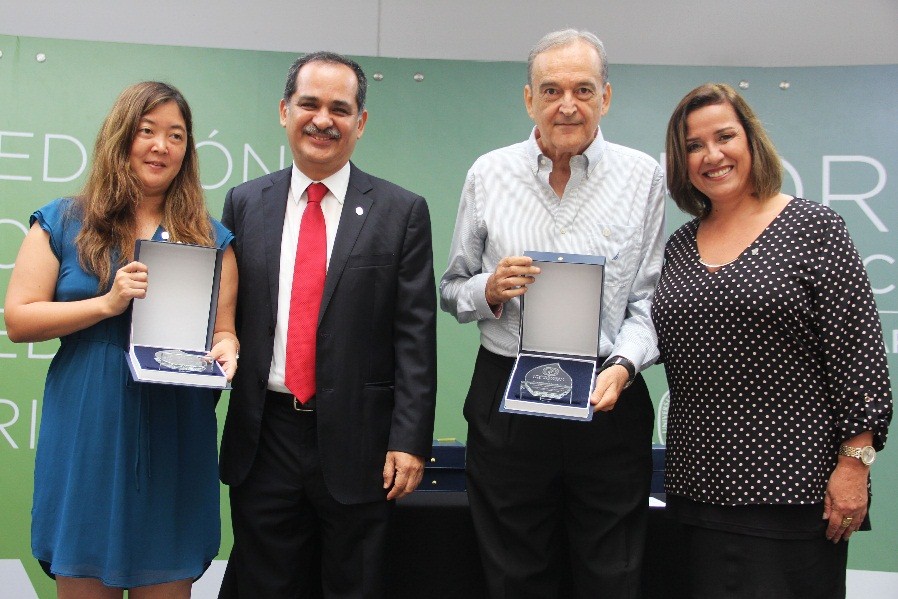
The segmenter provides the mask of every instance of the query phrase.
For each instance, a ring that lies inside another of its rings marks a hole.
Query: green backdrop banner
[[[81,42],[0,36],[0,293],[4,298],[9,276],[31,212],[53,198],[74,193],[83,185],[95,134],[117,94],[129,83],[156,78],[178,86],[192,105],[206,199],[212,214],[218,216],[229,187],[290,164],[290,152],[276,114],[286,71],[295,55],[283,53]],[[845,218],[870,274],[881,314],[892,373],[898,372],[898,300],[895,233],[898,228],[898,158],[894,141],[898,136],[898,66],[803,68],[734,68],[611,65],[613,103],[601,125],[606,139],[642,150],[662,162],[665,126],[671,110],[687,91],[708,80],[744,86],[744,95],[760,115],[787,164],[785,191],[829,204]],[[483,152],[525,139],[532,127],[522,104],[525,62],[503,63],[358,57],[369,76],[369,121],[353,160],[364,169],[425,195],[432,211],[437,278],[445,265],[462,183],[469,165]],[[0,333],[0,560],[20,560],[40,597],[53,596],[53,587],[31,557],[29,537],[32,475],[44,377],[57,343],[13,344]],[[439,390],[435,436],[465,439],[466,427],[460,412],[478,343],[477,328],[439,314]],[[873,532],[853,536],[849,568],[898,572],[898,553],[893,549],[898,530],[898,452],[888,447],[874,467]],[[656,441],[664,442],[667,390],[662,367],[653,367],[645,373],[658,408]],[[223,559],[231,547],[227,499],[222,493]],[[687,220],[669,200],[667,232]],[[219,405],[220,423],[228,400]]]

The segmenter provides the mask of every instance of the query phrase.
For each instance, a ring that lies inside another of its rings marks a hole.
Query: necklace
[[[698,260],[699,264],[707,268],[721,268],[730,264],[736,261],[741,256],[737,256],[737,257],[727,262],[719,264],[713,264],[703,261],[699,256]]]

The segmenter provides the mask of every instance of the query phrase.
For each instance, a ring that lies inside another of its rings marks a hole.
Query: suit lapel
[[[369,215],[374,199],[369,193],[373,188],[368,175],[350,163],[351,168],[348,187],[328,268],[319,316],[319,325],[344,270],[350,254]]]
[[[270,302],[275,321],[277,320],[277,315],[281,245],[283,226],[291,179],[292,167],[274,173],[271,177],[271,185],[263,189],[261,193],[261,202],[262,206],[261,217],[265,220],[262,224],[262,230],[267,232],[264,241],[269,286]],[[281,230],[270,230],[279,226]]]

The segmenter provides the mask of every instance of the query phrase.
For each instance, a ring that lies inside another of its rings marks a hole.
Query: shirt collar
[[[343,205],[348,187],[351,167],[349,161],[339,170],[328,177],[319,181],[326,185],[330,193],[333,194],[341,206]],[[298,203],[309,184],[315,182],[302,172],[294,163],[292,167],[291,180],[291,193],[294,202]]]
[[[584,162],[584,170],[588,178],[590,173],[600,161],[605,149],[606,145],[601,129],[599,128],[596,136],[593,141],[581,155]],[[536,140],[536,134],[537,128],[534,127],[527,142],[526,148],[528,159],[534,174],[538,173],[541,167],[551,169],[552,162],[548,157],[543,154]]]

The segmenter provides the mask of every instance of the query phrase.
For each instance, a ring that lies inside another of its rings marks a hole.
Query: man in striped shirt
[[[651,473],[652,403],[640,372],[658,358],[656,335],[650,317],[650,303],[662,266],[665,185],[660,165],[646,154],[604,141],[599,124],[612,100],[603,43],[592,33],[568,30],[548,34],[531,50],[523,100],[535,127],[526,141],[485,154],[469,169],[463,190],[447,269],[440,283],[441,307],[463,323],[477,321],[482,342],[463,412],[469,424],[467,466],[469,499],[491,597],[549,598],[568,588],[575,596],[638,597]],[[498,409],[519,348],[520,297],[539,279],[539,270],[523,253],[529,250],[606,256],[600,341],[600,371],[590,400],[597,412],[590,422],[501,413]]]

